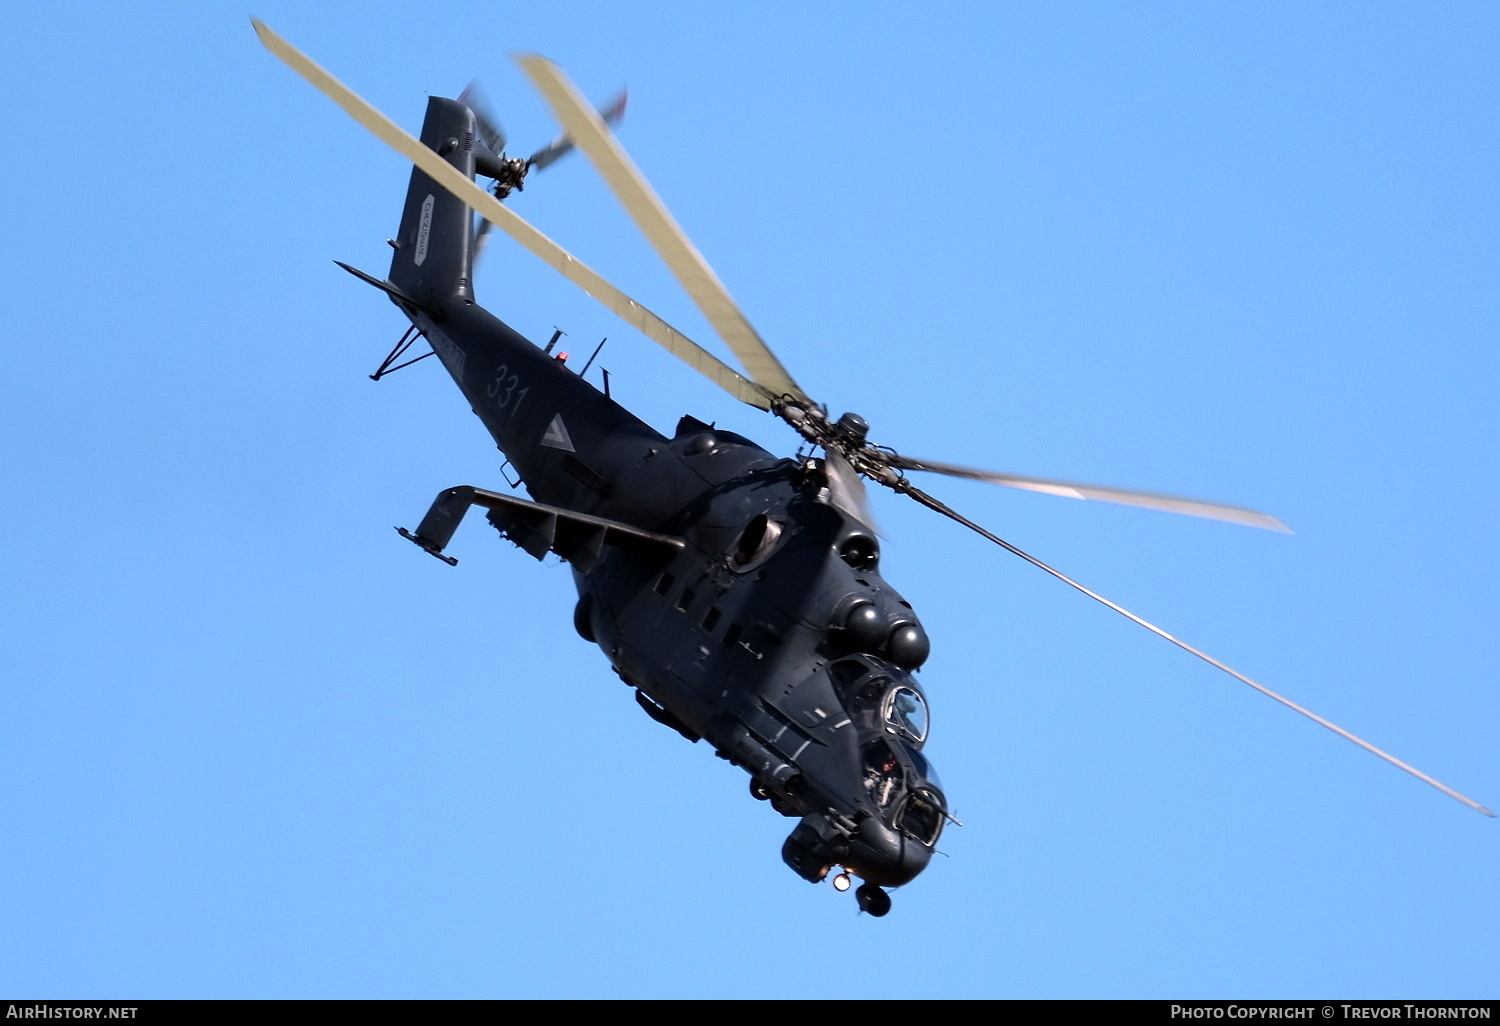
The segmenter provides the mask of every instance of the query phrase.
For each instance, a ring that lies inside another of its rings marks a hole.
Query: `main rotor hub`
[[[849,412],[842,415],[837,422],[830,422],[824,409],[789,396],[771,399],[771,411],[792,427],[807,441],[842,456],[857,473],[898,491],[907,491],[906,482],[900,473],[891,467],[887,451],[871,446],[867,441],[869,427],[867,421],[857,413]]]
[[[869,428],[868,422],[859,414],[852,412],[847,412],[838,419],[836,427],[847,439],[852,444],[858,446],[864,445],[868,434]]]

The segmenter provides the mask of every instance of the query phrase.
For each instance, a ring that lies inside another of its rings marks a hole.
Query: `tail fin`
[[[470,209],[422,171],[414,167],[396,244],[397,248],[388,280],[402,291],[429,305],[438,306],[450,298],[473,299],[471,282],[472,218]],[[420,139],[422,143],[447,159],[455,168],[472,178],[474,173],[475,116],[467,106],[451,99],[430,97]]]

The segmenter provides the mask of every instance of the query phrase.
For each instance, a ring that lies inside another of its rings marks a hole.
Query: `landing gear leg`
[[[856,889],[856,900],[860,909],[873,917],[883,917],[891,910],[891,900],[888,894],[880,887],[873,884],[865,883]]]

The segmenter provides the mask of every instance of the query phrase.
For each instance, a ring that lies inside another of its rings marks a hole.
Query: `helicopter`
[[[979,480],[1056,496],[1111,502],[1286,532],[1282,521],[1252,509],[1168,495],[995,472],[907,456],[869,440],[869,422],[853,411],[836,418],[804,392],[752,325],[611,132],[624,110],[624,96],[596,112],[556,64],[525,54],[517,62],[562,124],[563,135],[526,159],[506,156],[504,134],[473,87],[454,99],[430,96],[419,138],[410,135],[261,22],[251,19],[262,45],[414,164],[386,278],[340,263],[345,270],[386,295],[410,326],[373,378],[391,372],[419,337],[447,370],[531,497],[462,484],[440,492],[415,529],[397,528],[402,537],[451,566],[458,560],[445,551],[469,510],[479,506],[492,527],[536,560],[555,555],[570,566],[578,596],[572,623],[581,638],[598,646],[649,717],[747,772],[751,794],[796,823],[782,846],[782,861],[801,878],[853,893],[860,911],[882,918],[892,909],[889,890],[910,883],[928,867],[946,824],[958,822],[925,750],[931,720],[927,695],[915,675],[930,655],[931,642],[915,610],[880,573],[880,542],[864,481],[870,480],[955,521],[1160,637],[1487,816],[1493,811],[1120,606],[968,518],[910,481],[909,472]],[[772,414],[795,430],[806,444],[794,457],[779,457],[747,438],[686,415],[669,438],[647,425],[569,366],[565,355],[529,340],[476,303],[473,264],[492,227],[498,228],[635,328],[742,402]],[[576,148],[585,155],[745,371],[733,369],[549,239],[503,203],[527,178]]]

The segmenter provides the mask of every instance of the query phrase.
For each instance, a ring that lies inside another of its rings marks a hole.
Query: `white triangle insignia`
[[[554,417],[540,442],[542,446],[550,447],[570,452],[576,452],[560,414]]]

